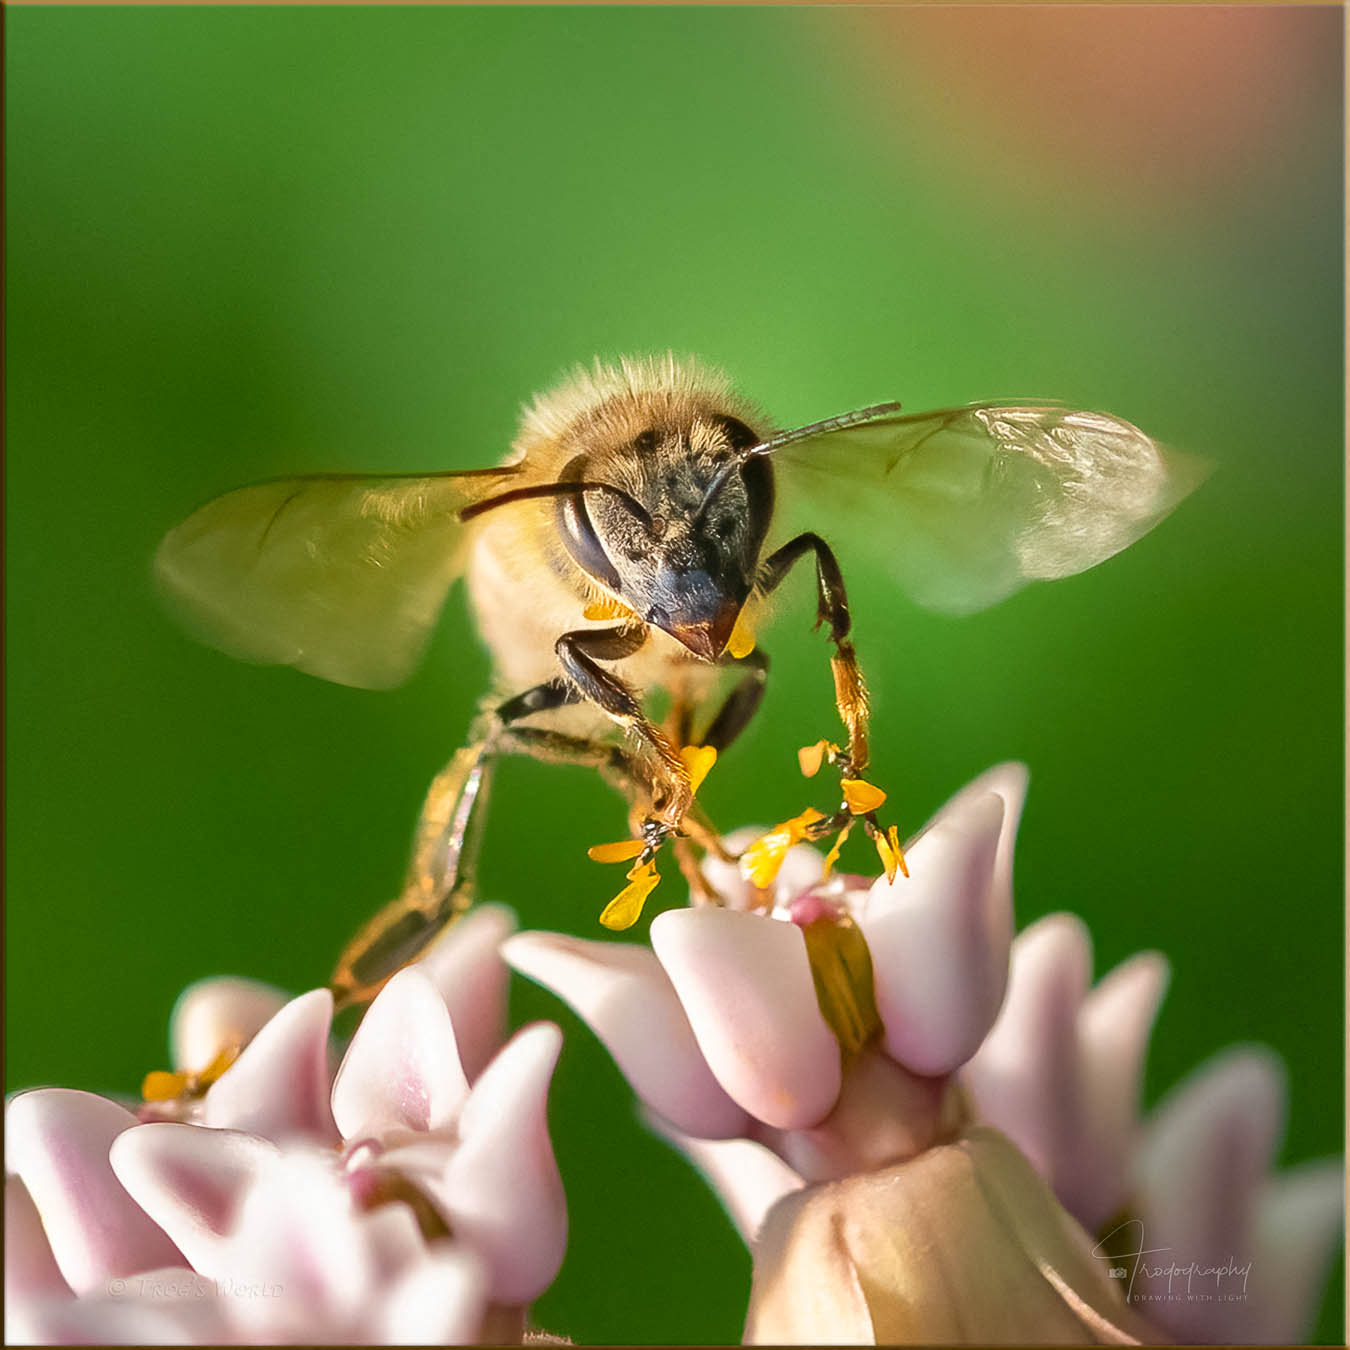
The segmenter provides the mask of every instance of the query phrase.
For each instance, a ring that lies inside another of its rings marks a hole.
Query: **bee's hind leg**
[[[430,785],[415,828],[412,854],[401,892],[370,919],[343,950],[330,983],[338,1009],[370,1001],[396,971],[417,958],[442,931],[472,904],[475,873],[493,760],[505,747],[502,739],[513,720],[580,700],[574,688],[560,679],[531,688],[484,713],[475,724],[470,743],[461,748]]]
[[[490,727],[480,724],[472,741],[461,748],[431,784],[416,827],[412,857],[402,891],[363,926],[341,953],[329,985],[338,1009],[371,1001],[392,975],[419,956],[438,934],[471,905],[474,873],[495,746]]]

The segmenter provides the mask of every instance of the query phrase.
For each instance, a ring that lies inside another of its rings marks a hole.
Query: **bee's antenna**
[[[771,454],[787,445],[814,435],[832,432],[875,421],[900,411],[901,405],[897,400],[849,412],[780,433],[743,451],[740,455],[721,466],[710,481],[693,519],[693,527],[696,531],[701,525],[712,501],[730,476],[752,458]]]
[[[458,514],[459,522],[465,523],[489,511],[517,501],[550,497],[579,495],[589,491],[607,492],[620,498],[634,515],[649,529],[653,523],[650,513],[629,493],[612,484],[600,481],[570,480],[549,482],[517,488],[474,503],[461,509]]]
[[[881,419],[899,412],[902,406],[899,401],[892,401],[845,413],[791,430],[778,433],[769,440],[751,448],[746,452],[748,457],[770,454],[787,445],[812,436],[846,429]]]

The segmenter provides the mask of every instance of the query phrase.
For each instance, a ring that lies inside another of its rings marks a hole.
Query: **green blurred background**
[[[8,13],[7,1088],[54,1083],[125,1092],[165,1059],[165,1021],[179,987],[210,972],[242,972],[298,991],[323,981],[344,938],[396,886],[421,792],[463,734],[488,669],[456,596],[423,671],[400,693],[376,695],[234,663],[179,636],[151,598],[147,563],[160,535],[210,495],[284,472],[483,466],[501,455],[523,399],[580,359],[671,348],[720,362],[785,425],[897,396],[912,410],[996,396],[1046,396],[1116,413],[1219,464],[1213,479],[1151,537],[1103,567],[961,622],[925,615],[874,578],[852,578],[858,644],[877,693],[875,771],[908,828],[989,763],[1017,756],[1033,770],[1018,859],[1018,923],[1071,908],[1093,929],[1099,974],[1140,947],[1162,947],[1175,967],[1148,1068],[1149,1102],[1221,1044],[1259,1039],[1285,1056],[1292,1086],[1286,1162],[1342,1148],[1342,306],[1341,23],[1337,9],[9,9]],[[639,1127],[611,1061],[554,999],[517,981],[513,1018],[557,1017],[568,1031],[551,1113],[575,1233],[562,1277],[537,1308],[542,1324],[582,1341],[729,1341],[738,1338],[749,1261],[702,1184]],[[515,905],[524,924],[593,936],[615,875],[586,861],[584,846],[622,833],[619,804],[582,771],[512,762],[501,771],[484,864],[484,893]],[[792,751],[833,724],[825,646],[800,605],[768,640],[776,673],[762,718],[703,790],[717,820],[772,822],[806,804]],[[1340,1340],[1340,1298],[1333,1287],[1319,1333]]]

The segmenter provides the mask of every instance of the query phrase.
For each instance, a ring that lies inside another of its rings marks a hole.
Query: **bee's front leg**
[[[831,662],[838,711],[848,734],[848,744],[837,761],[847,778],[861,774],[869,762],[868,726],[869,698],[850,636],[851,618],[841,571],[833,551],[819,536],[809,532],[798,536],[777,550],[762,566],[758,588],[766,595],[776,589],[796,562],[809,551],[815,554],[818,597],[816,627],[828,624],[830,637],[835,647]]]
[[[802,751],[802,768],[809,775],[816,772],[826,752],[840,773],[843,801],[839,809],[827,817],[812,809],[770,833],[742,859],[742,866],[762,885],[767,885],[793,838],[819,839],[837,831],[839,837],[825,864],[831,867],[855,819],[861,818],[890,877],[906,866],[895,826],[883,831],[875,813],[887,795],[860,777],[869,763],[868,723],[869,703],[867,691],[850,637],[851,621],[842,575],[834,553],[820,536],[808,532],[794,538],[768,558],[761,569],[758,589],[767,594],[777,588],[796,561],[809,552],[815,555],[817,586],[817,628],[826,623],[835,649],[831,662],[837,709],[849,736],[843,751],[825,741]]]
[[[639,650],[649,635],[645,625],[628,625],[607,629],[574,631],[559,638],[554,647],[563,668],[581,700],[592,703],[621,729],[636,736],[648,756],[654,815],[643,828],[653,849],[680,827],[694,799],[690,774],[675,744],[644,715],[637,694],[619,677],[602,669],[598,662],[621,660]]]

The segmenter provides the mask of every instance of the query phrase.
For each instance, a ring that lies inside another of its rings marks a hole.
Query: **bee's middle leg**
[[[762,703],[766,691],[769,662],[768,654],[756,649],[733,664],[746,672],[728,694],[701,738],[701,744],[712,747],[720,753],[729,747],[750,724]]]
[[[726,696],[701,735],[693,737],[691,708],[681,708],[679,736],[682,743],[691,743],[723,752],[745,731],[761,705],[766,691],[769,659],[766,653],[757,649],[739,659],[725,658],[722,664],[743,671],[742,676]],[[696,803],[686,817],[685,828],[694,844],[728,862],[735,862],[737,857],[724,846],[717,830]],[[687,860],[692,858],[687,841],[677,841],[676,854],[687,877],[691,875]],[[702,898],[713,899],[713,894],[701,880],[701,871],[698,878],[706,891]],[[691,879],[691,884],[698,893],[700,885]]]

